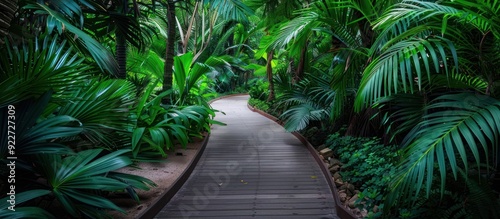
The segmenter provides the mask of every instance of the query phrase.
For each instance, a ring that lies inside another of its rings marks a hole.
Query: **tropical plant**
[[[16,156],[16,191],[19,196],[19,211],[13,212],[2,211],[0,214],[10,218],[51,217],[49,213],[41,209],[47,201],[60,205],[64,211],[56,212],[49,208],[50,212],[59,216],[68,214],[77,217],[101,217],[106,215],[101,211],[103,208],[118,209],[116,205],[105,198],[106,192],[129,192],[132,198],[138,199],[134,189],[147,189],[154,184],[143,177],[109,172],[131,164],[130,157],[131,128],[134,123],[130,113],[135,97],[135,87],[130,83],[123,80],[101,79],[95,76],[98,72],[87,64],[90,59],[83,58],[84,53],[76,53],[75,47],[68,45],[67,40],[46,33],[21,40],[13,37],[0,47],[7,52],[0,59],[0,90],[5,97],[0,102],[0,111],[7,116],[9,111],[14,113],[11,117],[4,116],[0,117],[0,130],[12,132],[12,123],[15,123],[15,150],[12,150],[12,135],[2,135],[0,146],[1,163],[9,163],[8,157]],[[1,169],[3,185],[7,185],[8,173],[5,169]],[[7,194],[9,187],[2,186],[1,190]],[[128,149],[115,151],[121,147],[128,147]],[[102,148],[112,150],[106,152]]]
[[[285,90],[278,100],[279,104],[283,105],[282,108],[286,109],[280,117],[285,123],[285,129],[288,131],[297,131],[305,129],[313,121],[319,122],[321,130],[327,130],[328,124],[331,120],[331,113],[333,109],[333,103],[335,102],[336,94],[331,88],[329,82],[332,78],[326,74],[322,75],[312,76],[307,76],[302,80],[294,85],[291,89]]]
[[[35,23],[24,23],[24,25],[32,25],[24,28],[36,30],[34,33],[25,33],[25,35],[39,35],[39,31],[43,33],[62,35],[66,37],[76,48],[79,48],[79,52],[90,55],[93,59],[92,64],[97,64],[102,71],[114,75],[118,75],[119,67],[111,52],[95,39],[88,31],[84,30],[82,21],[84,20],[81,8],[78,2],[74,1],[68,1],[64,3],[58,1],[54,1],[47,4],[43,4],[32,2],[26,2],[27,4],[22,6],[23,13],[19,13],[18,21],[26,20],[35,20],[39,22]],[[91,9],[95,9],[93,5],[86,1],[78,1],[83,4],[84,4]],[[71,35],[71,34],[65,35],[66,32],[71,32],[74,36],[78,36],[76,40],[71,37],[67,37]],[[80,22],[75,23],[76,19]],[[51,5],[52,3],[56,5]],[[41,31],[38,28],[40,27]]]
[[[172,103],[176,105],[182,106],[191,104],[206,105],[206,100],[204,100],[203,96],[207,90],[202,90],[203,78],[207,78],[206,74],[213,70],[208,65],[197,62],[193,63],[194,59],[194,55],[191,51],[182,55],[174,57],[174,81],[175,81],[173,89],[174,100]],[[205,86],[205,89],[209,88]]]
[[[88,75],[82,73],[91,69],[81,64],[83,60],[74,53],[72,48],[67,46],[66,40],[59,42],[57,37],[42,36],[19,46],[15,45],[13,42],[7,41],[3,48],[6,50],[6,55],[0,56],[0,107],[19,102],[33,97],[37,97],[50,90],[53,90],[55,97],[63,97],[78,85],[73,82],[88,79]]]
[[[215,116],[214,110],[206,106],[182,106],[162,105],[161,100],[166,95],[170,95],[172,90],[155,95],[153,92],[155,88],[155,82],[146,89],[138,104],[136,112],[137,118],[137,123],[133,130],[132,141],[132,149],[133,157],[139,159],[148,159],[148,157],[154,157],[158,155],[166,156],[166,151],[174,148],[175,144],[179,144],[185,147],[192,137],[200,137],[201,133],[210,130],[209,124],[217,123],[211,119]]]
[[[26,192],[32,194],[40,194],[38,189],[42,188],[50,192],[50,194],[42,193],[47,198],[54,196],[67,212],[74,216],[82,214],[98,218],[104,214],[97,209],[105,208],[118,209],[118,207],[103,197],[98,191],[116,191],[127,190],[133,198],[137,198],[134,188],[149,189],[148,185],[155,185],[151,181],[141,177],[123,174],[113,174],[108,172],[131,164],[129,158],[120,155],[129,152],[125,149],[102,157],[102,149],[81,150],[77,155],[70,148],[76,146],[73,142],[85,129],[80,121],[67,115],[56,115],[52,113],[53,107],[49,104],[52,92],[48,92],[40,98],[27,100],[10,106],[15,107],[16,146],[15,150],[9,150],[7,136],[2,136],[2,141],[0,145],[2,157],[2,163],[8,163],[7,156],[16,156],[16,193]],[[21,217],[25,214],[43,215],[47,213],[35,207],[25,207],[12,217]],[[1,130],[7,131],[6,121],[7,117],[0,117],[2,122]],[[8,173],[3,171],[1,173],[3,179],[7,179]],[[3,107],[1,111],[6,114],[9,107]],[[47,184],[38,180],[40,178],[45,179]]]
[[[11,25],[10,24],[12,20],[15,16],[15,13],[18,7],[17,0],[7,0],[9,1],[4,1],[4,4],[0,5],[1,12],[0,15],[0,19],[1,23],[0,28],[0,44],[4,44],[5,43],[3,39],[4,37],[8,35],[8,31]]]
[[[378,19],[374,26],[381,33],[372,49],[373,60],[364,71],[355,106],[359,109],[367,104],[378,103],[391,107],[388,103],[400,103],[389,115],[388,124],[392,125],[392,129],[401,127],[399,134],[405,135],[401,145],[404,149],[403,159],[391,187],[392,191],[386,202],[387,206],[393,206],[397,201],[408,198],[414,201],[422,191],[427,197],[437,185],[442,197],[447,183],[447,176],[450,172],[454,180],[468,177],[460,177],[459,170],[469,173],[472,162],[480,172],[498,167],[498,129],[500,122],[496,117],[500,110],[496,84],[499,77],[494,69],[498,69],[499,39],[498,17],[496,13],[500,8],[500,1],[426,1],[408,0],[394,5]],[[398,98],[405,97],[402,93],[420,96],[418,103],[413,104]],[[494,217],[493,212],[489,212],[485,217]]]
[[[194,57],[193,62],[197,60],[197,58],[201,53],[206,48],[214,27],[219,16],[226,20],[247,21],[247,16],[253,12],[244,4],[238,0],[218,0],[212,1],[204,0],[202,1],[194,1],[194,6],[193,13],[185,17],[190,17],[185,33],[184,35],[180,22],[178,26],[180,30],[181,40],[186,49],[193,29],[193,24],[196,19],[203,21],[201,25],[194,26],[194,30],[201,31],[198,35],[202,37],[200,48]],[[172,88],[173,79],[174,55],[175,55],[174,44],[176,40],[175,24],[176,16],[176,2],[174,1],[168,0],[165,5],[167,10],[165,23],[169,26],[166,34],[167,38],[163,85],[163,91],[166,91]],[[205,19],[205,11],[213,13],[213,16],[206,16],[211,18],[208,23]],[[179,1],[179,3],[184,3],[188,6],[192,1]],[[208,7],[206,11],[204,9],[199,2],[201,2]],[[164,102],[171,102],[168,95]],[[198,14],[198,9],[201,10],[201,20]],[[197,39],[195,39],[193,45],[198,45]],[[207,23],[210,25],[207,29],[205,25]],[[184,53],[188,50],[184,49]],[[207,38],[204,37],[208,34]]]
[[[120,79],[97,80],[95,79],[80,83],[80,87],[75,89],[67,98],[70,100],[57,109],[57,113],[63,115],[67,115],[77,119],[82,125],[83,131],[81,136],[83,141],[88,141],[89,146],[96,145],[103,146],[110,150],[130,148],[130,133],[128,133],[135,122],[130,116],[132,107],[135,102],[135,86],[128,81]],[[84,142],[80,141],[78,146],[83,148]]]
[[[383,201],[389,190],[389,183],[392,179],[396,170],[396,165],[399,160],[400,152],[397,145],[382,145],[380,139],[375,137],[369,138],[346,136],[342,136],[338,133],[334,133],[326,140],[325,145],[331,149],[342,164],[341,168],[339,172],[342,177],[342,181],[352,184],[361,191],[358,195],[358,205],[365,208],[371,213],[375,205],[379,206],[379,211],[383,210]],[[382,214],[378,212],[378,214],[373,214],[372,217]]]
[[[129,180],[124,182],[115,178],[109,176],[109,172],[132,164],[132,162],[127,156],[122,156],[128,150],[121,150],[97,157],[104,151],[101,149],[92,149],[79,152],[78,154],[62,157],[61,155],[45,154],[36,155],[36,169],[45,177],[53,195],[69,214],[75,217],[81,217],[85,216],[93,218],[101,218],[106,216],[106,213],[99,209],[111,209],[126,213],[113,203],[98,193],[101,191],[109,191],[107,192],[122,191],[132,187],[129,191],[133,193],[133,197],[137,197],[133,188],[137,183],[147,185],[155,185],[153,182],[145,178],[121,173],[120,176]],[[148,189],[148,186],[139,186],[144,189]]]
[[[34,207],[24,207],[23,205],[27,203],[31,200],[38,198],[45,195],[47,195],[51,192],[48,190],[43,190],[39,189],[37,190],[32,190],[24,192],[17,193],[15,199],[15,205],[17,205],[13,210],[14,206],[11,206],[9,202],[10,196],[1,199],[2,203],[0,205],[1,208],[0,213],[0,217],[5,218],[21,219],[24,218],[51,218],[49,219],[56,218],[51,214],[42,208]]]

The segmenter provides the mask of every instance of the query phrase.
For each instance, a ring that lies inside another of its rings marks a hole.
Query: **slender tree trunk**
[[[174,55],[175,39],[176,34],[175,29],[175,2],[172,0],[167,0],[167,20],[168,24],[167,33],[166,49],[164,69],[163,88],[161,90],[166,91],[172,88],[173,74]],[[166,104],[170,104],[171,102],[170,95],[166,95],[162,102]]]
[[[126,41],[122,35],[121,33],[117,33],[116,38],[116,58],[118,65],[119,69],[117,77],[123,79],[125,79],[127,74],[126,67],[126,54],[127,48]]]
[[[360,34],[362,41],[362,43],[365,48],[369,48],[371,47],[373,43],[373,39],[374,33],[370,24],[367,20],[368,19],[362,19],[357,22],[357,23],[360,30]],[[362,13],[356,10],[354,14],[356,18],[359,18],[363,17]]]
[[[305,66],[305,62],[307,53],[307,42],[302,49],[301,52],[297,69],[296,70],[294,80],[295,78],[295,83],[300,81],[303,78]]]
[[[123,79],[125,79],[127,74],[126,66],[127,54],[127,43],[123,33],[119,31],[116,31],[116,58],[118,65],[119,69],[117,77]],[[126,0],[122,0],[122,14],[126,16],[128,11],[128,1]]]
[[[272,50],[267,53],[267,55],[266,72],[269,83],[269,95],[267,101],[268,102],[269,102],[275,99],[275,95],[273,77],[272,62],[273,58],[274,50]]]

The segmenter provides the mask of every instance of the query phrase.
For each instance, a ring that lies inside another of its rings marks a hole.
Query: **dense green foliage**
[[[500,1],[479,0],[437,1],[403,0],[385,1],[349,1],[327,0],[305,4],[301,1],[291,1],[296,7],[289,7],[293,13],[286,13],[285,9],[277,11],[264,11],[271,16],[282,15],[276,24],[266,27],[267,35],[261,39],[260,50],[257,54],[272,51],[274,56],[272,88],[276,90],[277,101],[273,103],[270,111],[282,112],[280,117],[289,131],[301,131],[316,142],[346,126],[346,135],[359,136],[379,136],[388,144],[398,144],[399,151],[395,170],[390,170],[391,180],[386,182],[387,192],[384,199],[384,217],[418,217],[425,210],[444,217],[497,217],[498,199],[493,197],[498,191],[488,190],[492,194],[488,194],[474,185],[498,184],[498,157],[499,121],[496,115],[500,113],[498,90],[499,38],[498,25]],[[483,209],[483,214],[474,214],[472,206],[480,206],[466,200],[488,204],[490,210]],[[470,177],[479,172],[489,176],[476,178],[479,184],[470,183]],[[362,160],[369,160],[370,153],[360,149]],[[276,9],[276,0],[264,4],[266,8]],[[434,203],[435,199],[442,201],[433,207],[422,203]],[[458,213],[457,205],[470,203]],[[371,150],[385,151],[375,145],[370,145]],[[372,172],[377,170],[376,166],[366,172]],[[361,175],[370,174],[360,170]],[[381,156],[386,160],[392,156]],[[436,212],[449,212],[442,215]]]
[[[139,203],[136,189],[147,190],[156,184],[149,179],[116,171],[140,161],[160,161],[168,152],[180,146],[184,147],[194,138],[202,138],[204,133],[209,132],[215,112],[206,101],[213,96],[214,84],[209,72],[217,75],[218,69],[239,63],[224,56],[207,58],[205,63],[197,62],[193,53],[187,53],[174,58],[174,80],[172,89],[160,93],[163,76],[163,61],[158,50],[146,50],[158,46],[160,38],[154,34],[159,27],[150,26],[146,18],[160,16],[161,12],[148,3],[133,1],[46,1],[42,3],[35,1],[10,1],[9,4],[1,4],[2,10],[14,11],[7,20],[11,27],[3,29],[2,37],[6,36],[0,46],[6,53],[0,57],[0,113],[0,130],[10,135],[1,135],[0,151],[3,168],[14,161],[7,157],[15,157],[15,180],[11,179],[13,169],[2,168],[0,172],[2,184],[0,188],[3,195],[15,190],[16,203],[13,207],[9,196],[3,199],[0,218],[109,218],[106,211],[113,210],[126,213],[108,198],[110,193],[123,193]],[[162,104],[161,99],[167,95],[173,100],[169,105]],[[208,7],[217,10],[213,4]]]
[[[342,164],[340,174],[344,182],[350,183],[360,190],[358,202],[358,205],[367,209],[372,217],[380,216],[383,209],[383,201],[389,190],[389,184],[393,179],[400,154],[396,145],[387,146],[380,143],[380,139],[374,138],[368,138],[345,136],[341,136],[338,132],[329,136],[324,144],[331,149]],[[373,213],[373,207],[378,206],[379,212]]]
[[[105,217],[102,209],[120,209],[105,197],[110,192],[127,192],[136,200],[135,189],[146,189],[153,184],[147,179],[112,172],[135,161],[151,161],[209,131],[216,111],[206,101],[222,93],[247,92],[251,95],[250,105],[271,112],[282,120],[287,131],[301,131],[316,145],[329,142],[346,165],[346,177],[366,191],[361,193],[377,204],[384,203],[382,216],[407,218],[432,216],[448,218],[476,217],[493,218],[499,216],[498,191],[491,189],[498,187],[500,107],[499,73],[500,63],[500,0],[448,0],[438,1],[404,0],[373,1],[363,0],[229,0],[131,1],[71,0],[21,1],[9,0],[0,5],[0,49],[5,52],[0,58],[0,131],[8,134],[10,121],[15,123],[18,184],[19,210],[14,213],[0,209],[0,216],[21,218],[29,214],[42,217],[54,216],[40,207],[46,202],[62,206],[65,214],[75,217]],[[2,134],[0,145],[1,162],[8,163],[9,137]],[[101,171],[95,171],[92,183],[86,179],[86,171],[105,164],[103,157],[117,162]],[[345,126],[347,137],[332,135]],[[66,187],[66,177],[79,181]],[[8,171],[1,169],[2,182],[7,179]],[[15,109],[15,121],[6,116]],[[89,183],[107,186],[89,189]],[[370,137],[380,138],[387,147]],[[4,195],[9,187],[0,187]]]
[[[250,100],[249,98],[248,104],[253,107],[266,112],[269,111],[270,107],[268,103],[265,101],[259,99],[251,98]]]

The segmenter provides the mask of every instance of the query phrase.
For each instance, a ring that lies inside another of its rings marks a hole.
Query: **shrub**
[[[261,81],[263,80],[260,80],[256,81],[255,85],[250,88],[249,93],[249,94],[252,98],[257,99],[264,101],[267,100],[269,93],[269,82]]]
[[[266,102],[262,100],[253,98],[250,98],[248,102],[249,105],[253,107],[261,110],[265,112],[268,112],[270,108],[270,105]]]

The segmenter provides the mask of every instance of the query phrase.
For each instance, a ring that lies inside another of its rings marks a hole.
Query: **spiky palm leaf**
[[[130,185],[119,180],[107,176],[107,173],[129,165],[133,162],[122,154],[129,152],[126,150],[121,150],[104,155],[100,157],[98,155],[102,153],[102,149],[94,149],[80,152],[75,155],[64,157],[59,155],[41,154],[37,156],[37,167],[42,174],[46,177],[54,195],[68,213],[75,217],[90,213],[102,216],[106,214],[101,209],[111,209],[124,212],[122,209],[107,199],[96,194],[95,191],[117,191],[129,188]]]
[[[386,126],[386,132],[391,134],[391,141],[400,134],[404,134],[413,128],[420,122],[422,121],[422,117],[426,114],[426,107],[428,103],[426,102],[424,97],[420,95],[414,94],[398,94],[382,98],[374,104],[374,108],[379,108],[383,114],[381,123]]]
[[[8,41],[5,46],[7,50],[5,55],[0,56],[0,108],[9,104],[13,104],[32,97],[37,97],[50,90],[55,90],[55,97],[65,97],[66,93],[70,93],[75,86],[76,82],[88,78],[88,76],[82,72],[90,70],[89,68],[81,64],[83,60],[76,55],[71,48],[66,45],[65,41],[59,42],[58,38],[46,36],[43,40],[35,40],[19,46],[14,45]]]
[[[0,217],[3,218],[19,219],[26,218],[51,218],[49,219],[55,218],[54,216],[43,209],[38,207],[19,207],[24,203],[33,199],[46,195],[50,194],[49,190],[36,189],[18,193],[15,196],[15,205],[11,207],[9,203],[10,196],[1,199],[0,210]],[[13,210],[9,209],[10,206]]]
[[[496,56],[497,46],[482,47],[471,43],[467,34],[478,30],[484,34],[481,44],[488,41],[488,31],[498,38],[498,26],[496,21],[499,17],[494,15],[494,11],[498,11],[500,7],[498,1],[479,1],[472,3],[467,1],[435,2],[408,0],[395,5],[376,22],[375,28],[382,29],[383,34],[389,34],[393,39],[379,41],[384,43],[376,45],[382,49],[382,54],[377,57],[364,72],[364,76],[356,104],[356,108],[361,108],[364,102],[369,104],[380,97],[401,91],[406,92],[418,89],[412,85],[417,84],[420,91],[425,74],[430,81],[433,74],[446,72],[448,79],[452,68],[460,68],[462,72],[475,64],[480,69],[485,67],[476,64]],[[485,54],[483,59],[471,62],[470,55],[476,53]],[[402,89],[398,88],[397,84],[403,84]],[[442,33],[440,37],[434,35],[438,32]],[[492,61],[486,65],[490,65],[498,62]],[[479,73],[468,71],[475,76]],[[386,36],[381,36],[380,40]]]
[[[83,131],[78,120],[69,116],[64,115],[52,116],[45,118],[41,117],[43,112],[51,98],[51,92],[47,92],[38,99],[30,99],[16,104],[10,105],[13,107],[6,107],[0,108],[4,116],[8,114],[9,108],[12,108],[11,112],[15,112],[9,120],[8,116],[0,117],[1,124],[0,128],[5,134],[9,131],[15,131],[15,139],[9,139],[7,134],[0,136],[0,153],[2,160],[9,156],[16,156],[20,158],[19,162],[30,162],[29,156],[42,153],[61,154],[68,154],[73,152],[64,144],[64,139],[70,137],[77,135]],[[8,141],[15,140],[15,154],[8,154]],[[15,127],[16,130],[8,129],[8,124]]]
[[[135,101],[135,87],[128,81],[117,79],[111,79],[107,80],[91,80],[84,84],[78,89],[71,93],[69,100],[59,108],[58,113],[61,115],[67,115],[78,119],[81,123],[84,130],[82,134],[95,145],[103,145],[110,149],[123,148],[127,146],[126,141],[126,136],[116,135],[119,133],[125,133],[129,131],[135,122],[130,116],[130,110]]]

